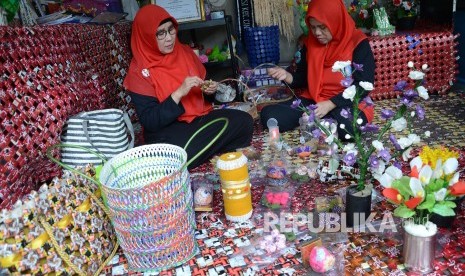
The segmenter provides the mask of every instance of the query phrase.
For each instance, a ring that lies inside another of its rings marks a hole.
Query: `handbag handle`
[[[185,147],[184,145],[184,150],[186,150],[189,145],[194,138],[201,133],[204,129],[213,124],[217,122],[224,121],[224,123],[223,127],[215,137],[201,150],[193,157],[189,160],[188,161],[185,166],[187,167],[202,154],[216,142],[221,136],[225,131],[229,124],[229,120],[225,117],[221,117],[213,120],[209,122],[197,130],[186,143]]]

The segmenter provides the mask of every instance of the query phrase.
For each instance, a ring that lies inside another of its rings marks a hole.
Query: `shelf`
[[[228,60],[222,61],[217,61],[204,63],[204,65],[206,68],[219,67],[231,67],[231,61],[229,58]]]
[[[222,19],[216,19],[205,21],[190,22],[184,23],[180,23],[178,28],[180,31],[194,29],[211,27],[225,25],[225,18],[220,18]]]

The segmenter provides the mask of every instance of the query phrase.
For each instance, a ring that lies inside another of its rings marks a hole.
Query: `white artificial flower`
[[[334,139],[335,138],[333,134],[329,135],[325,140],[325,141],[328,145],[329,144],[333,143]]]
[[[431,167],[428,165],[424,165],[419,172],[419,174],[418,178],[420,181],[424,186],[429,184],[433,175],[433,171]]]
[[[410,154],[412,149],[410,146],[409,148],[402,152],[402,158],[406,163],[411,157],[411,155]]]
[[[350,134],[346,134],[345,136],[345,140],[346,138],[347,140],[351,138]]]
[[[369,82],[361,81],[360,80],[359,84],[364,90],[368,91],[372,91],[374,88],[373,84]]]
[[[406,137],[401,137],[401,138],[397,140],[399,145],[400,145],[401,149],[405,149],[411,146],[412,145],[412,141]]]
[[[373,147],[378,151],[380,151],[384,149],[383,143],[378,140],[374,140],[372,143]]]
[[[423,162],[420,156],[418,156],[414,158],[410,161],[410,166],[412,170],[415,166],[419,172],[420,170],[423,166]]]
[[[343,150],[344,152],[348,152],[355,149],[355,144],[353,143],[349,143],[345,145],[344,144]]]
[[[423,64],[422,66],[422,70],[424,70],[424,71],[428,69],[428,65],[427,64]]]
[[[400,118],[396,120],[392,121],[391,127],[396,131],[400,131],[404,130],[407,126],[407,122],[405,118],[403,117]]]
[[[426,73],[422,73],[424,72],[413,70],[415,71],[410,71],[409,74],[409,78],[413,80],[422,80],[424,78],[425,74]]]
[[[345,89],[343,93],[343,97],[346,99],[351,99],[349,100],[353,101],[353,99],[356,94],[356,89],[355,85],[351,85],[351,86]]]
[[[434,194],[436,201],[443,201],[445,198],[447,191],[447,189],[445,188],[441,188],[439,191],[435,192],[434,193]]]
[[[363,123],[363,119],[362,118],[358,118],[357,120],[357,124],[361,125]]]
[[[412,143],[412,144],[416,144],[420,143],[421,140],[420,137],[416,134],[413,133],[408,135],[408,139],[410,139]]]
[[[424,189],[419,179],[412,177],[410,180],[409,186],[410,186],[412,193],[414,197],[419,197],[424,198],[425,194],[425,193]]]
[[[340,128],[343,129],[345,129],[345,124],[340,124]]]
[[[332,72],[337,72],[343,70],[346,66],[350,66],[351,65],[351,61],[349,60],[347,61],[336,61],[332,67]]]
[[[411,111],[411,117],[414,117],[415,115],[415,111]]]
[[[324,121],[326,122],[323,122],[323,124],[327,129],[330,125],[331,124],[327,121]]]
[[[384,161],[380,160],[377,168],[370,168],[371,172],[374,174],[380,175],[381,174],[385,171],[386,165]]]
[[[426,136],[424,137],[430,137],[431,133],[430,131],[425,131],[424,135]]]
[[[411,61],[409,61],[407,65],[408,65],[409,68],[413,68],[414,67],[414,63]]]
[[[384,188],[390,188],[392,184],[392,182],[396,179],[400,179],[402,176],[402,171],[396,167],[394,166],[389,166],[381,176],[376,178]]]
[[[429,98],[428,90],[423,86],[419,86],[415,89],[418,91],[420,97],[425,100],[428,100]]]
[[[445,175],[448,175],[453,173],[457,170],[458,166],[458,160],[455,158],[448,158],[444,164],[443,165],[443,171]]]
[[[449,186],[451,186],[458,182],[459,180],[460,173],[458,172],[456,172],[450,180],[449,182]]]

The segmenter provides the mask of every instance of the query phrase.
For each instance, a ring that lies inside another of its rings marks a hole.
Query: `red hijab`
[[[179,88],[187,76],[197,76],[204,79],[206,74],[205,68],[193,51],[186,45],[181,44],[176,36],[175,46],[173,52],[166,54],[161,53],[158,47],[157,39],[155,34],[161,22],[167,19],[173,22],[174,26],[178,31],[178,22],[164,9],[156,5],[146,5],[138,11],[135,18],[132,26],[131,45],[133,56],[127,75],[124,81],[124,87],[128,90],[143,95],[156,97],[161,102],[168,98],[175,90]],[[189,93],[180,100],[186,112],[177,119],[181,121],[191,122],[195,117],[206,114],[213,108],[204,101],[203,94],[199,87],[193,87]]]
[[[309,3],[306,18],[307,25],[310,26],[309,19],[313,18],[325,25],[330,31],[332,35],[332,40],[326,45],[322,44],[310,33],[307,40],[308,86],[308,92],[304,93],[303,96],[312,99],[316,102],[327,100],[340,93],[345,89],[340,83],[343,78],[342,74],[331,71],[334,62],[352,60],[353,51],[362,40],[366,39],[366,35],[362,31],[356,29],[353,19],[350,17],[342,0],[313,0]]]

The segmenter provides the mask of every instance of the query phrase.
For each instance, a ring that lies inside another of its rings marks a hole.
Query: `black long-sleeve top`
[[[358,86],[358,82],[362,81],[374,83],[375,62],[373,53],[370,45],[368,39],[365,39],[357,45],[353,52],[352,62],[359,64],[363,64],[363,71],[355,71],[352,76],[354,80],[354,84]],[[307,88],[307,72],[308,68],[306,59],[302,58],[300,62],[296,64],[295,72],[291,72],[293,78],[293,82],[289,85],[293,88]],[[343,98],[342,93],[338,94],[330,99],[335,105],[339,107],[348,106],[352,106],[352,100]],[[307,50],[304,46],[301,50],[301,57],[306,57]],[[363,99],[368,93],[368,91],[363,90],[367,94],[362,96]]]

